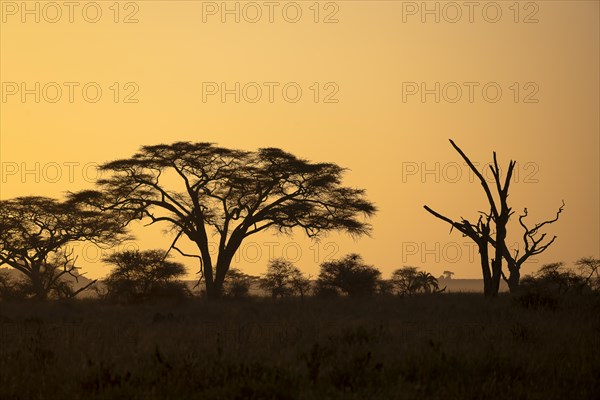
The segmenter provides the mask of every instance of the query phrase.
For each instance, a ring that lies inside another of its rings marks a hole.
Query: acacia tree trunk
[[[205,275],[207,299],[210,300],[217,300],[221,298],[223,293],[223,288],[226,275],[230,267],[235,251],[225,249],[220,252],[216,262],[214,271],[212,270],[212,266],[205,265]]]
[[[214,283],[212,273],[212,266],[210,265],[204,265],[204,275],[206,294],[206,298],[209,300],[213,300],[217,298],[219,297],[215,294]]]
[[[201,261],[201,271],[203,275],[201,279],[203,278],[205,282],[206,298],[211,301],[220,297],[220,293],[215,290],[215,286],[213,274],[213,267],[209,249],[208,246],[208,240],[205,235],[195,239],[194,240],[199,250],[201,255],[200,259]]]
[[[223,293],[223,281],[216,280],[212,283],[210,291],[207,285],[207,299],[210,300],[217,300],[221,298]]]
[[[221,263],[217,262],[215,266],[214,275],[211,272],[211,281],[208,280],[205,273],[207,299],[211,301],[220,299],[222,296],[223,286],[224,280],[224,276],[222,277],[220,272],[223,268],[223,265]]]
[[[230,268],[231,263],[235,254],[239,248],[244,238],[243,233],[233,233],[227,245],[223,239],[221,245],[214,272],[214,279],[213,281],[212,268],[210,272],[211,280],[211,286],[210,293],[208,287],[209,283],[207,278],[207,298],[210,300],[217,300],[221,298],[223,293],[223,288],[226,275]]]
[[[39,268],[33,268],[29,276],[32,286],[33,292],[35,299],[43,301],[48,298],[48,294],[41,275]]]

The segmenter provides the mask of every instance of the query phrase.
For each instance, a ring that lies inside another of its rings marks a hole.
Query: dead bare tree
[[[460,222],[454,221],[438,213],[427,206],[423,207],[433,215],[449,224],[463,234],[463,236],[468,237],[477,244],[479,253],[482,270],[482,274],[484,283],[484,295],[491,296],[497,294],[497,289],[494,293],[494,287],[492,279],[492,274],[490,268],[489,255],[489,251],[488,247],[490,235],[490,215],[480,216],[477,223],[473,224],[466,219],[462,218]]]
[[[451,145],[461,156],[478,179],[483,188],[490,206],[490,213],[485,215],[488,222],[484,225],[480,222],[476,225],[471,224],[463,218],[461,223],[456,223],[448,218],[441,218],[454,226],[461,225],[465,231],[461,231],[475,241],[478,245],[482,258],[482,269],[484,273],[484,292],[488,295],[494,296],[498,293],[502,272],[503,248],[506,238],[508,221],[513,212],[507,203],[508,192],[513,172],[516,162],[510,160],[503,183],[495,151],[493,155],[493,165],[490,166],[494,179],[498,200],[496,200],[485,178],[463,151],[450,139]],[[483,242],[483,238],[490,240],[489,220],[494,221],[495,229],[495,241],[503,245],[496,247],[494,257],[491,262],[491,278],[486,277],[487,253],[487,242]],[[427,210],[438,218],[443,216],[434,212],[426,206]],[[483,261],[485,255],[486,261]]]
[[[540,233],[540,229],[547,225],[551,224],[559,220],[560,215],[564,209],[565,204],[564,200],[556,213],[556,217],[536,224],[530,228],[525,224],[524,220],[528,215],[528,211],[525,207],[523,214],[519,216],[519,223],[524,231],[522,238],[523,242],[523,248],[524,252],[520,255],[519,249],[515,250],[514,255],[511,254],[510,250],[506,247],[506,243],[503,244],[503,255],[506,261],[509,272],[508,279],[503,272],[502,276],[508,285],[511,292],[516,292],[519,288],[521,266],[532,256],[541,254],[553,244],[557,237],[553,235],[552,239],[548,240],[544,243],[547,233]],[[490,239],[490,243],[496,248],[497,244],[495,240]]]
[[[467,156],[451,139],[450,144],[460,155],[480,182],[489,204],[490,212],[486,213],[480,212],[480,217],[477,223],[473,224],[461,217],[460,222],[448,218],[426,206],[425,209],[433,215],[449,224],[474,241],[478,246],[480,254],[484,283],[484,292],[486,296],[493,296],[498,293],[501,277],[506,281],[511,292],[516,291],[519,285],[521,265],[531,256],[542,253],[555,241],[555,237],[545,243],[546,233],[538,235],[542,227],[557,221],[564,207],[564,203],[559,209],[555,218],[536,224],[529,229],[523,220],[527,215],[527,209],[524,210],[524,214],[519,217],[519,222],[525,231],[523,235],[524,252],[520,257],[518,250],[512,256],[506,243],[507,233],[507,226],[511,216],[514,212],[507,202],[509,189],[516,161],[510,160],[504,177],[502,179],[496,153],[493,151],[493,164],[489,166],[493,176],[493,183],[496,191],[492,191],[488,182]],[[488,252],[488,244],[491,244],[494,250],[494,256],[491,260],[491,272],[489,267]],[[507,262],[509,273],[508,279],[502,271],[503,259]],[[494,232],[491,234],[490,221],[494,224]]]

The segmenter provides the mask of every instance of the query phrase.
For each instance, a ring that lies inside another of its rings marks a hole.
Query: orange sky
[[[559,238],[549,251],[524,267],[527,274],[546,262],[561,260],[569,263],[583,256],[600,256],[599,2],[591,1],[476,2],[472,9],[460,2],[427,2],[427,10],[439,10],[439,16],[425,13],[421,2],[367,1],[227,2],[228,10],[239,9],[239,15],[223,13],[222,2],[182,1],[92,2],[76,2],[71,10],[61,2],[26,2],[0,1],[1,160],[0,199],[33,194],[59,197],[65,191],[92,187],[96,164],[133,154],[140,145],[184,140],[213,142],[242,149],[276,146],[313,161],[332,161],[349,168],[346,184],[367,189],[368,197],[379,206],[372,237],[355,240],[333,234],[314,244],[297,234],[293,238],[259,235],[243,246],[237,265],[250,274],[263,272],[270,255],[291,257],[306,272],[315,276],[322,259],[356,251],[387,274],[405,264],[419,266],[437,275],[449,268],[459,277],[480,277],[477,257],[471,244],[423,210],[423,203],[451,217],[473,217],[486,207],[485,196],[447,140],[452,137],[475,162],[488,163],[494,149],[505,166],[509,158],[519,161],[510,200],[517,213],[528,206],[532,222],[553,215],[563,199],[566,204],[564,216],[548,230]],[[134,228],[140,248],[168,247],[169,241],[159,228]],[[108,273],[94,249],[81,245],[80,265],[95,278]],[[206,89],[234,88],[239,81],[239,104],[232,95],[209,94]],[[521,230],[514,223],[510,240],[519,242]],[[185,259],[193,274],[197,265]],[[295,100],[298,86],[303,93]],[[97,87],[103,93],[95,100]]]

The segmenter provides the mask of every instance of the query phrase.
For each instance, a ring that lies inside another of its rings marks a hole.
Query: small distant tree
[[[306,295],[308,295],[311,289],[311,283],[310,278],[303,275],[300,270],[296,270],[292,275],[291,280],[291,285],[295,293],[301,297],[302,301]]]
[[[438,281],[432,274],[428,272],[420,271],[417,275],[418,286],[419,286],[421,292],[426,293],[436,293],[444,290],[445,288],[440,291]]]
[[[585,257],[576,261],[575,265],[579,268],[580,272],[585,280],[586,284],[593,290],[600,291],[600,258]]]
[[[243,298],[248,296],[250,288],[252,281],[252,277],[244,273],[237,268],[230,268],[227,273],[224,284],[224,293],[226,297],[235,298]]]
[[[405,267],[398,269],[393,272],[391,281],[394,292],[399,295],[413,295],[419,293],[433,293],[442,291],[446,288],[440,290],[438,280],[431,274],[427,272],[419,271],[416,267],[406,266]]]
[[[418,292],[418,268],[410,266],[406,266],[404,267],[393,271],[391,281],[393,289],[396,294],[403,295],[412,295]]]
[[[446,270],[444,271],[443,272],[443,279],[450,280],[454,274],[454,272]]]
[[[125,250],[127,251],[116,252],[104,259],[104,261],[116,267],[104,282],[107,289],[106,297],[111,300],[126,301],[144,300],[158,297],[177,298],[187,297],[190,293],[184,283],[176,280],[186,273],[185,267],[181,263],[169,261],[163,250]]]
[[[299,294],[302,298],[306,294],[310,286],[310,281],[304,277],[302,273],[291,261],[282,258],[278,258],[270,261],[268,265],[266,274],[262,278],[260,285],[262,289],[270,293],[272,298],[283,297]]]
[[[342,258],[322,263],[319,276],[317,282],[317,293],[323,295],[329,295],[342,293],[352,297],[368,296],[377,293],[381,276],[381,272],[373,266],[365,264],[360,255],[356,254],[350,254]]]

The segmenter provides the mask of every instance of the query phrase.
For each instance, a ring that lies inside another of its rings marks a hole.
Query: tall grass
[[[565,298],[554,308],[526,308],[507,295],[491,300],[476,294],[444,294],[411,298],[321,299],[274,301],[263,299],[209,303],[197,300],[175,303],[115,305],[92,300],[41,303],[0,303],[0,399],[408,399],[421,398],[444,399],[600,399],[600,298],[596,296]]]

